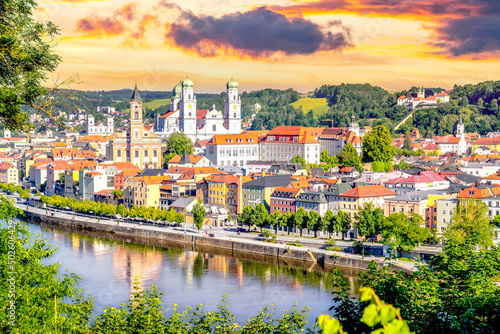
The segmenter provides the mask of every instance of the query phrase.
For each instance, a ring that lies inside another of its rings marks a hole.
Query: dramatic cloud
[[[493,53],[500,50],[500,0],[443,0],[439,1],[429,0],[318,0],[320,1],[298,2],[288,6],[274,6],[270,8],[280,13],[291,14],[327,14],[331,15],[343,13],[363,15],[391,17],[415,20],[432,23],[423,25],[428,29],[433,31],[431,38],[435,40],[429,44],[443,51],[437,53],[455,57],[474,54]]]
[[[454,56],[458,56],[482,53],[487,52],[494,52],[500,50],[500,17],[471,17],[467,18],[450,20],[446,25],[436,29],[440,37],[444,42],[440,43]]]
[[[352,45],[349,28],[342,26],[339,20],[334,26],[338,31],[334,32],[326,31],[320,26],[308,20],[301,18],[287,18],[284,14],[277,13],[264,7],[260,7],[251,11],[234,13],[217,18],[212,16],[197,16],[191,12],[182,11],[178,22],[167,25],[166,41],[184,49],[191,50],[203,57],[213,57],[229,51],[256,58],[271,55],[275,53],[283,53],[288,55],[301,54],[311,54],[318,51],[341,50]]]
[[[133,46],[133,40],[143,41],[147,27],[159,26],[160,23],[157,15],[145,14],[138,13],[138,7],[137,3],[128,3],[116,11],[110,16],[101,16],[97,14],[93,14],[78,20],[76,30],[87,37],[99,37],[124,35],[125,39],[123,45]]]

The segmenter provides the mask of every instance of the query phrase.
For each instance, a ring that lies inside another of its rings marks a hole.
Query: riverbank
[[[188,232],[165,227],[140,225],[120,222],[109,220],[75,216],[70,213],[59,212],[46,214],[44,209],[29,207],[27,211],[25,206],[16,205],[25,212],[26,219],[36,222],[41,222],[56,226],[79,230],[91,231],[104,234],[131,237],[137,242],[141,243],[152,240],[163,242],[171,242],[182,245],[191,245],[198,247],[220,249],[233,256],[244,254],[253,254],[262,257],[275,258],[281,261],[299,261],[310,264],[317,263],[325,267],[336,267],[360,270],[366,270],[373,259],[379,267],[387,265],[384,258],[368,256],[364,258],[359,255],[343,253],[316,248],[292,246],[234,237],[220,236],[216,234],[204,234]],[[409,272],[415,269],[414,265],[410,263],[393,263],[397,269]]]

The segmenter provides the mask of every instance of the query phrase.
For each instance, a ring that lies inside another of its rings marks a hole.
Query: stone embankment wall
[[[231,252],[232,257],[236,254],[253,254],[261,256],[272,257],[282,260],[302,261],[312,263],[320,262],[326,267],[339,267],[363,270],[367,269],[371,261],[370,259],[355,258],[342,253],[316,249],[312,251],[304,247],[291,246],[248,240],[242,238],[220,237],[214,237],[203,235],[199,235],[187,234],[181,231],[168,231],[164,230],[160,227],[153,229],[145,228],[141,226],[119,225],[121,224],[111,225],[107,223],[90,222],[77,218],[69,220],[70,219],[27,211],[25,211],[26,219],[36,222],[40,222],[72,229],[91,231],[105,234],[109,234],[132,237],[137,241],[148,240],[167,241],[180,244],[193,245],[197,247],[221,249]],[[379,262],[377,264],[380,268],[385,264]],[[397,268],[407,271],[410,271],[405,268]]]

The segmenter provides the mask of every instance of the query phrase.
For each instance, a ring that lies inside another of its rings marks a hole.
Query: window
[[[121,150],[118,150],[117,153],[117,157],[121,157]]]
[[[213,128],[213,132],[216,132],[216,126],[214,123]]]
[[[139,151],[135,151],[135,157],[138,158],[139,156]]]
[[[140,113],[136,112],[134,114],[134,119],[138,120],[139,118],[139,114]]]
[[[144,153],[144,157],[148,157],[148,150],[145,150]]]
[[[153,150],[153,157],[157,157],[157,150]]]

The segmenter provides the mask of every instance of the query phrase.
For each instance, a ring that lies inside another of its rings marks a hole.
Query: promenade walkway
[[[395,263],[399,266],[412,271],[416,270],[421,264],[416,262],[412,262],[399,260],[391,260],[385,257],[368,255],[364,256],[345,252],[333,251],[324,250],[323,246],[325,240],[320,240],[308,238],[302,238],[298,236],[288,237],[290,236],[281,234],[276,237],[277,244],[270,243],[266,245],[277,247],[292,247],[295,249],[309,250],[313,253],[321,252],[330,255],[336,254],[337,256],[358,259],[363,259],[367,261],[375,260],[381,263]],[[206,227],[199,231],[191,229],[193,225],[181,227],[173,227],[161,225],[154,225],[125,222],[121,218],[118,225],[126,227],[137,228],[154,231],[167,231],[171,233],[185,234],[195,236],[203,235],[226,240],[237,240],[241,242],[256,244],[262,244],[263,242],[257,233],[243,233],[238,235],[235,229],[214,228]],[[111,219],[102,217],[98,218],[81,214],[74,214],[70,211],[47,209],[48,214],[60,218],[70,220],[75,220],[105,225],[112,225],[116,226],[118,223],[116,219]],[[15,203],[16,207],[25,211],[36,213],[40,215],[46,215],[46,209],[42,208],[37,208],[23,204]],[[289,246],[285,243],[297,242],[302,243],[307,243],[309,246]],[[349,246],[349,242],[338,241],[338,245]]]

